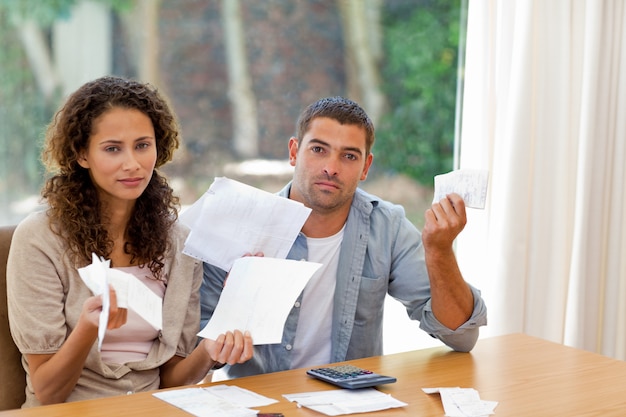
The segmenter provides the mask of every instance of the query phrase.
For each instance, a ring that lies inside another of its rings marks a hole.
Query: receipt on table
[[[243,405],[237,402],[230,401],[229,394],[225,395],[218,395],[210,388],[193,387],[155,392],[152,395],[196,417],[255,417],[258,412]],[[272,399],[268,399],[271,404]]]
[[[434,187],[435,189],[433,203],[437,202],[444,198],[451,193],[459,194],[464,200],[466,207],[484,209],[487,196],[488,174],[488,170],[472,169],[462,169],[435,176],[434,181]]]
[[[374,388],[363,388],[355,390],[343,389],[338,389],[322,391],[287,394],[282,396],[291,402],[296,402],[299,407],[306,407],[321,413],[331,416],[335,416],[347,414],[362,413],[378,411],[393,408],[403,407],[408,404],[394,398],[390,395],[379,391]]]
[[[437,388],[423,388],[422,390],[427,394],[440,394],[445,416],[450,417],[486,417],[495,413],[495,409],[498,404],[496,401],[487,401],[481,400],[478,391],[472,388],[448,387],[439,387]]]

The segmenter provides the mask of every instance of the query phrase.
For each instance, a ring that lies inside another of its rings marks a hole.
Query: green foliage
[[[46,105],[41,99],[38,91],[27,60],[13,26],[9,21],[9,16],[6,9],[0,9],[0,100],[3,104],[0,108],[0,161],[3,161],[0,170],[0,191],[18,197],[35,192],[40,182],[41,174],[38,163],[39,141],[41,131],[48,116]]]
[[[433,176],[452,169],[453,156],[460,5],[459,1],[438,1],[406,2],[386,7],[383,25],[386,55],[382,70],[384,83],[383,87],[388,98],[390,110],[379,123],[374,150],[378,165],[389,171],[405,174],[426,185],[432,185]]]
[[[49,25],[53,23],[56,18],[69,16],[71,8],[78,0],[48,0],[44,1],[36,0],[0,0],[0,8],[3,12],[7,13],[7,17],[12,20],[12,23],[16,24],[20,21],[28,18],[42,25]]]
[[[80,2],[77,0],[0,0],[0,11],[7,13],[8,18],[16,23],[27,18],[34,21],[42,26],[50,26],[55,20],[69,18],[73,6]],[[102,3],[109,5],[113,10],[121,12],[129,10],[133,4],[133,0],[96,0]]]

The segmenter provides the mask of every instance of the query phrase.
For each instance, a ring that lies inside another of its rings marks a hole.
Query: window
[[[452,168],[456,89],[462,3],[419,0],[345,0],[340,2],[272,0],[257,3],[234,0],[164,0],[159,2],[124,0],[38,2],[25,1],[0,3],[0,183],[0,224],[16,223],[29,212],[38,208],[39,191],[45,175],[38,158],[46,125],[65,96],[86,81],[108,73],[152,82],[168,96],[181,122],[184,146],[165,170],[184,205],[194,202],[208,187],[215,176],[226,175],[271,191],[280,188],[289,177],[286,146],[301,108],[326,95],[344,95],[362,104],[377,126],[374,167],[363,188],[404,205],[412,219],[419,225],[424,208],[429,204],[432,176]]]

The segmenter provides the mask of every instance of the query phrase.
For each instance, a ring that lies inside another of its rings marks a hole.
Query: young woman
[[[42,159],[50,174],[42,190],[47,210],[31,215],[18,225],[13,238],[7,268],[7,278],[10,326],[15,341],[23,355],[23,364],[27,374],[26,406],[72,401],[194,383],[202,379],[216,363],[242,363],[252,356],[251,337],[237,330],[221,335],[215,340],[204,339],[196,346],[200,318],[199,289],[202,278],[202,263],[181,253],[188,232],[177,220],[178,199],[158,169],[170,160],[179,143],[179,129],[174,115],[163,97],[152,86],[116,77],[104,77],[81,86],[57,113],[48,127]],[[131,310],[118,308],[115,290],[110,287],[110,309],[106,333],[100,351],[97,344],[99,318],[103,302],[101,296],[94,296],[82,281],[77,270],[91,263],[92,253],[110,260],[110,266],[131,274],[163,299],[163,329],[158,331]]]

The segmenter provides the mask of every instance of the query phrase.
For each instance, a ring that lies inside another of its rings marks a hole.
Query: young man
[[[460,273],[453,250],[453,241],[466,224],[465,204],[459,195],[451,194],[427,210],[422,235],[406,218],[403,208],[368,194],[358,188],[359,182],[365,180],[373,159],[371,148],[374,141],[374,127],[364,110],[354,102],[341,97],[320,99],[304,110],[297,123],[297,136],[289,140],[289,161],[295,169],[292,180],[279,194],[303,203],[312,210],[287,258],[323,263],[323,267],[314,275],[290,312],[280,344],[256,346],[253,357],[245,363],[230,366],[227,370],[229,378],[324,364],[383,354],[383,307],[387,293],[402,303],[411,319],[419,320],[422,329],[457,351],[470,351],[477,340],[480,326],[486,324],[486,308],[478,290],[467,284]],[[226,275],[225,271],[205,263],[203,284],[201,290],[202,326],[209,320],[218,301]]]

